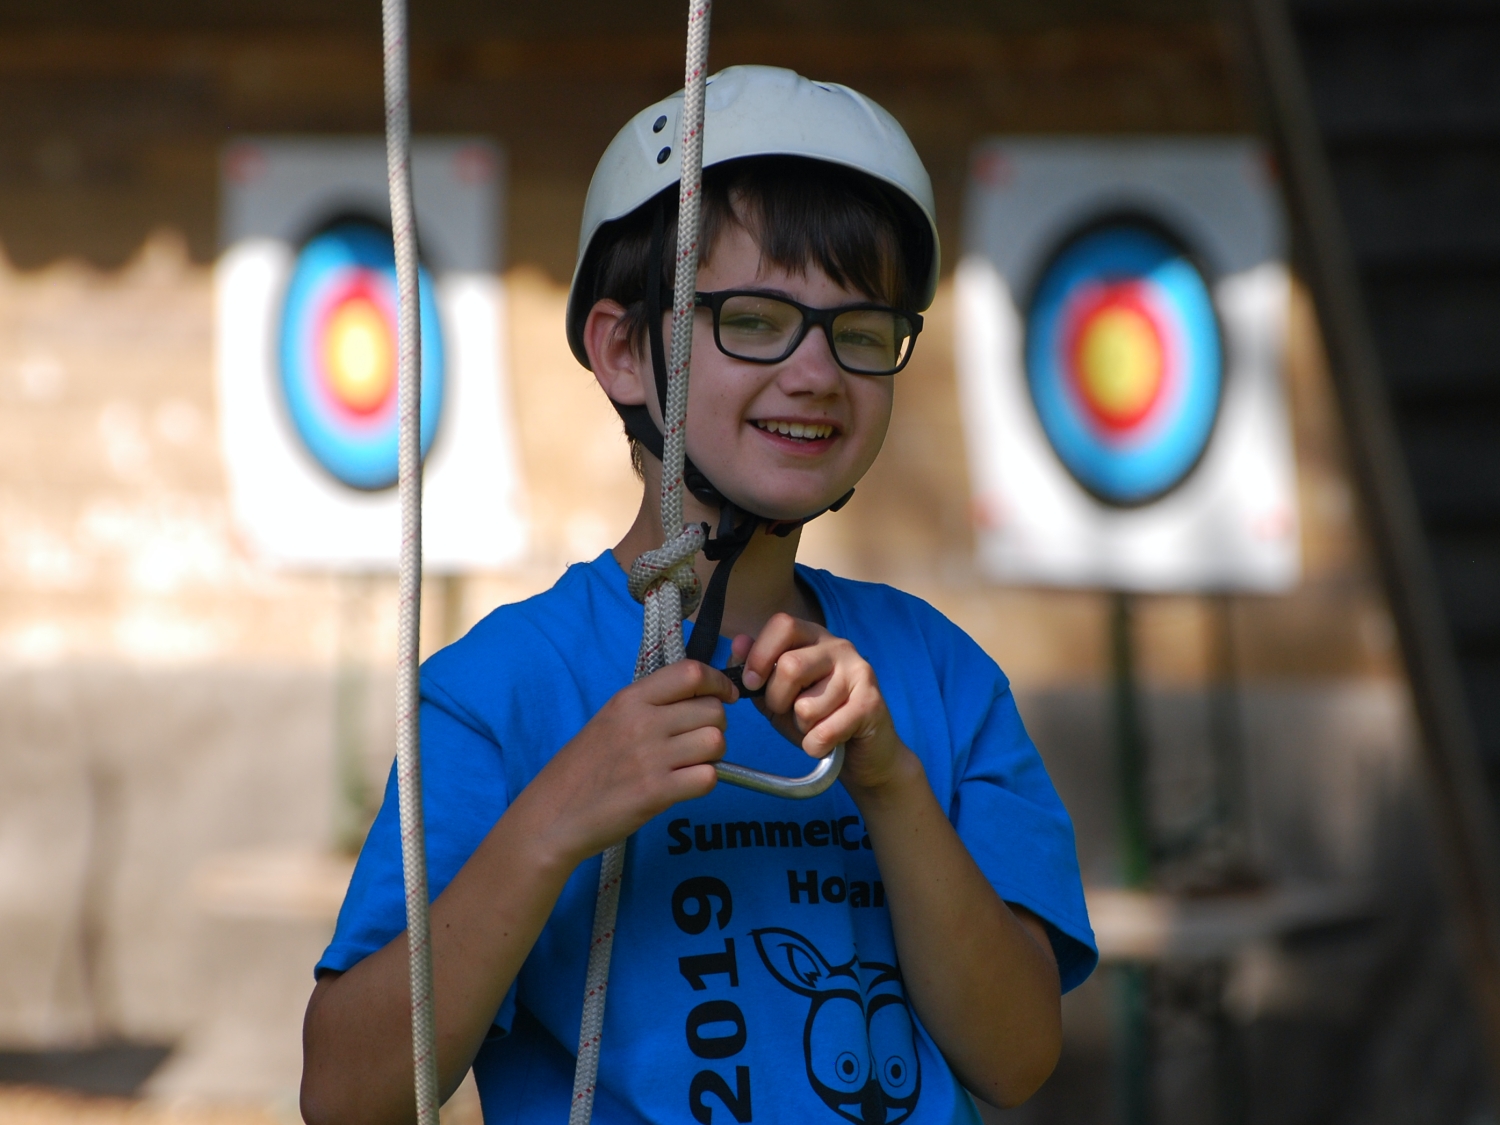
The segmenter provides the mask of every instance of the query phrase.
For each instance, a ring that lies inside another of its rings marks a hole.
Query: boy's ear
[[[600,299],[591,309],[586,320],[583,333],[585,348],[591,361],[594,377],[609,398],[623,405],[648,405],[654,408],[654,395],[648,396],[647,389],[650,384],[649,367],[630,338],[625,319],[626,311],[618,302]]]

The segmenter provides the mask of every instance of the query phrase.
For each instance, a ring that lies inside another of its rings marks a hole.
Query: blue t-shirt
[[[977,1123],[977,1113],[905,998],[880,872],[853,801],[838,783],[817,798],[790,802],[724,784],[649,821],[629,842],[611,972],[594,1120],[601,1125],[677,1122]],[[898,591],[798,567],[834,634],[849,639],[874,669],[901,739],[922,758],[930,784],[977,863],[1004,899],[1031,909],[1048,923],[1065,990],[1083,981],[1098,959],[1084,903],[1071,823],[1019,718],[1006,677],[969,637],[926,603]],[[432,894],[440,894],[519,792],[631,677],[643,618],[611,553],[573,567],[547,593],[498,610],[423,666],[421,715],[424,801]],[[599,865],[595,857],[573,873],[473,1064],[487,1124],[555,1125],[567,1119]],[[317,970],[346,970],[403,931],[405,917],[394,779],[358,862],[332,941]],[[806,774],[811,762],[745,700],[728,708],[728,759],[787,775]]]

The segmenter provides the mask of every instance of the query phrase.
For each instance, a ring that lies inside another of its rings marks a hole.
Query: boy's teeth
[[[818,440],[831,436],[833,429],[831,425],[780,421],[768,421],[758,420],[753,422],[758,428],[785,436],[807,440]]]

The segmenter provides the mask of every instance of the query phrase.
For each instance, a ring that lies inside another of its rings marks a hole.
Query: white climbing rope
[[[420,773],[419,658],[422,470],[420,440],[421,394],[419,269],[411,184],[408,50],[406,0],[383,0],[387,161],[398,294],[398,481],[402,536],[398,569],[397,776],[411,989],[415,1102],[418,1125],[438,1125],[439,1101],[428,889]],[[692,564],[707,540],[703,525],[683,526],[685,431],[699,248],[704,102],[711,0],[690,0],[680,152],[681,164],[672,336],[663,423],[661,518],[663,529],[681,529],[659,547],[634,561],[628,579],[630,593],[644,605],[643,632],[635,670],[637,680],[685,657],[682,622],[697,609],[703,593]],[[588,1125],[592,1116],[610,963],[626,847],[624,840],[603,853],[588,965],[569,1125]],[[772,795],[796,798],[821,794],[838,775],[845,750],[841,745],[804,778],[783,778],[723,762],[715,764],[721,780]]]
[[[421,547],[421,505],[422,471],[420,443],[421,382],[417,236],[412,205],[407,22],[405,0],[383,0],[384,82],[388,175],[398,294],[398,486],[401,515],[401,542],[398,567],[398,642],[396,680],[396,759],[410,967],[415,1099],[418,1125],[438,1125],[439,1091],[436,1058],[429,903],[421,790],[419,719],[419,635],[422,568]]]
[[[690,0],[680,149],[681,163],[672,335],[663,426],[661,521],[668,542],[636,559],[629,576],[630,593],[644,604],[643,633],[635,670],[636,680],[685,657],[682,620],[696,609],[702,592],[692,564],[705,539],[701,525],[683,526],[685,429],[698,259],[705,82],[709,40],[710,0]],[[609,971],[626,846],[622,840],[603,854],[590,950],[569,1125],[589,1125],[594,1101]]]

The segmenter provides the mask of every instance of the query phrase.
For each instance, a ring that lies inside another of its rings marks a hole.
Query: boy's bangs
[[[820,162],[795,158],[752,158],[715,167],[705,176],[703,246],[711,249],[728,224],[743,226],[759,245],[763,262],[800,275],[815,265],[837,284],[898,307],[909,306],[911,286],[905,265],[911,258],[901,244],[902,217],[886,190],[866,175]]]
[[[815,265],[838,284],[899,308],[910,308],[925,279],[910,277],[911,264],[928,261],[931,251],[926,223],[906,215],[897,193],[862,173],[809,159],[790,157],[754,157],[712,166],[704,172],[699,264],[706,261],[721,234],[730,226],[744,227],[757,242],[765,262],[798,274]],[[593,300],[612,299],[627,308],[627,329],[637,342],[644,341],[644,302],[653,207],[665,206],[665,236],[662,252],[663,298],[669,305],[675,277],[677,202],[676,191],[607,226],[599,247]]]

